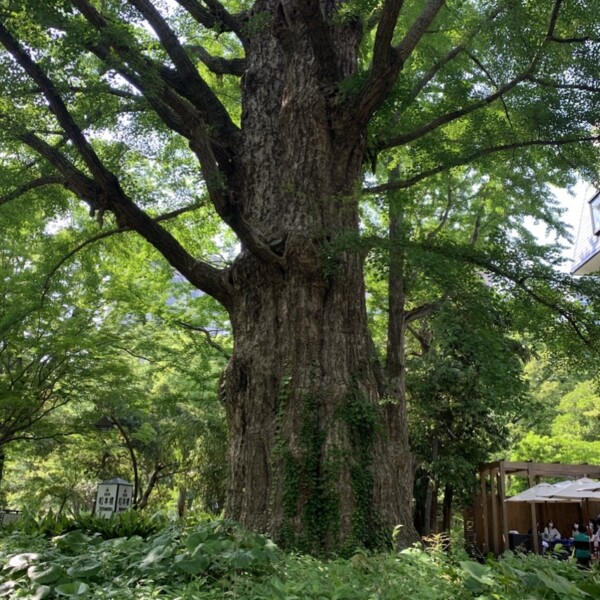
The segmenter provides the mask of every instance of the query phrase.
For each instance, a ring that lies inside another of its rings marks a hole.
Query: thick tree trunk
[[[243,251],[231,270],[232,299],[229,308],[235,342],[234,354],[226,370],[222,390],[231,432],[227,514],[287,545],[317,551],[347,545],[378,545],[391,541],[392,528],[402,524],[401,539],[415,540],[411,517],[412,463],[408,455],[404,404],[383,403],[367,324],[362,253],[352,239],[358,236],[358,187],[361,179],[364,142],[362,131],[338,117],[306,33],[296,36],[288,20],[288,30],[253,37],[244,84],[243,128],[245,135],[240,157],[244,165],[243,185],[238,188],[245,217],[277,251],[280,247],[284,260],[269,262]],[[347,76],[354,73],[359,32],[354,24],[340,28],[334,67]],[[287,46],[294,43],[294,52],[286,53]]]

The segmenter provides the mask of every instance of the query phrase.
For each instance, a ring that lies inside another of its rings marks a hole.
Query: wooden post
[[[502,547],[503,553],[509,549],[508,526],[508,511],[506,501],[506,475],[504,466],[504,462],[500,462],[499,481],[499,494],[501,506],[502,543]]]
[[[533,501],[531,504],[531,522],[532,542],[532,546],[533,550],[536,554],[540,553],[538,533],[536,510],[536,505]],[[529,487],[533,487],[535,484],[535,479],[530,467],[529,465],[527,469],[528,477]]]
[[[499,533],[498,505],[497,486],[497,472],[495,468],[490,471],[491,494],[492,522],[493,548],[494,555],[498,555],[500,550]]]
[[[480,475],[481,493],[482,508],[483,520],[483,530],[484,536],[483,545],[484,554],[490,551],[489,536],[488,509],[487,505],[486,484],[487,470],[483,470]]]

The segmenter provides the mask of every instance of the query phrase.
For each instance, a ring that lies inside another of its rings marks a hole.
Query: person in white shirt
[[[561,539],[560,533],[554,526],[553,521],[549,521],[542,535],[543,539],[549,541],[556,541]]]

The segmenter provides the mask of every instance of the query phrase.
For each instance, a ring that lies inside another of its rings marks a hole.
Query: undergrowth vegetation
[[[258,600],[370,600],[409,598],[413,600],[477,599],[482,600],[583,599],[600,597],[600,570],[582,571],[570,560],[557,560],[551,557],[508,555],[478,563],[470,559],[460,545],[436,538],[425,548],[413,548],[397,553],[377,553],[357,552],[352,557],[323,560],[308,556],[282,553],[268,538],[247,531],[231,521],[204,519],[186,523],[166,524],[161,518],[132,514],[107,522],[88,516],[75,520],[51,515],[40,521],[28,518],[11,531],[5,530],[0,538],[0,597],[40,599],[66,598],[141,599],[161,598],[177,600],[236,598]],[[160,530],[153,529],[160,522]]]

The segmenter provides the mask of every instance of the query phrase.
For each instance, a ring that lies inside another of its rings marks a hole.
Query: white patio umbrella
[[[562,487],[554,491],[550,491],[550,496],[555,499],[577,501],[596,499],[600,499],[600,482],[595,481],[587,478],[582,478],[572,482],[568,485]],[[548,492],[543,492],[544,494]]]
[[[559,498],[555,497],[555,494],[572,483],[571,481],[565,481],[554,484],[544,483],[540,483],[516,495],[506,499],[507,502],[547,503],[552,503],[576,501],[563,498]]]
[[[587,484],[581,486],[580,490],[582,491],[595,492],[600,492],[600,481],[595,481],[595,482]]]

